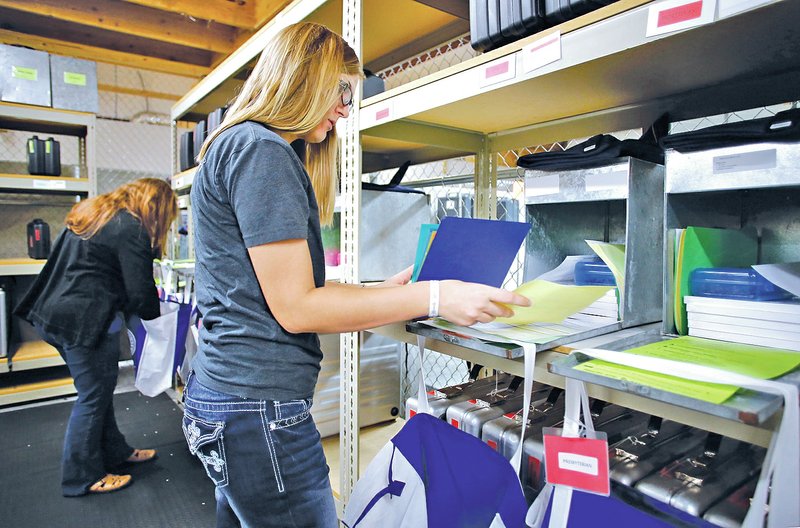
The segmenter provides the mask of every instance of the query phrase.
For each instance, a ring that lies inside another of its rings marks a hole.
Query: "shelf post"
[[[484,135],[481,142],[481,148],[475,158],[475,179],[474,183],[475,201],[475,209],[472,214],[476,218],[495,219],[497,208],[497,165],[496,158],[493,151],[491,137]]]
[[[358,125],[362,90],[354,90],[354,103],[344,124],[344,131],[340,147],[341,187],[341,242],[343,261],[342,283],[359,284],[359,236],[361,189],[361,151]],[[340,398],[340,501],[345,505],[358,478],[359,460],[359,415],[358,410],[360,341],[358,332],[341,333],[340,342],[340,367],[341,371]],[[362,58],[362,0],[343,0],[342,36],[358,55]]]

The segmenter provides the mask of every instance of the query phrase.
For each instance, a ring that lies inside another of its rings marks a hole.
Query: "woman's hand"
[[[479,284],[450,280],[440,282],[440,295],[439,316],[451,322],[463,326],[469,326],[477,322],[486,323],[493,321],[497,317],[510,317],[513,313],[512,309],[506,305],[531,306],[531,300],[514,292]]]
[[[409,267],[387,279],[378,285],[378,287],[382,287],[401,286],[406,284],[410,282],[412,276],[413,270],[413,266],[409,266]]]

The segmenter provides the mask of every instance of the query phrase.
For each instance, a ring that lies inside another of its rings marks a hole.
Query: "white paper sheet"
[[[781,288],[790,292],[794,295],[800,297],[800,262],[794,262],[792,263],[769,264],[755,265],[752,266],[757,272],[770,282]]]

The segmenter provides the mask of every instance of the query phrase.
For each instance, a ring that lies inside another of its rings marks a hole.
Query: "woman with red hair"
[[[62,492],[64,496],[77,496],[89,493],[105,493],[123,488],[131,482],[131,476],[110,474],[108,470],[124,463],[146,462],[155,458],[156,450],[131,448],[117,427],[113,406],[113,394],[117,381],[119,353],[119,334],[126,316],[135,315],[146,320],[160,316],[160,306],[153,275],[152,260],[162,255],[169,229],[178,212],[176,197],[169,184],[160,179],[144,178],[124,185],[113,191],[75,204],[65,220],[66,226],[55,242],[50,257],[28,292],[14,312],[30,322],[44,340],[56,348],[67,364],[78,394],[67,426],[62,461]]]

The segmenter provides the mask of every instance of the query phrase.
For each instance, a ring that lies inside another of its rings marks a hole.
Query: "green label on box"
[[[34,68],[30,68],[18,66],[12,66],[12,77],[27,80],[34,81],[38,81],[38,70]]]
[[[64,83],[79,86],[86,86],[86,75],[78,73],[64,71]]]
[[[51,143],[50,141],[46,141],[45,144],[45,150],[46,154],[50,154],[51,152]]]
[[[34,152],[35,148],[33,139],[29,139],[28,141],[28,145],[29,151],[32,155]]]

